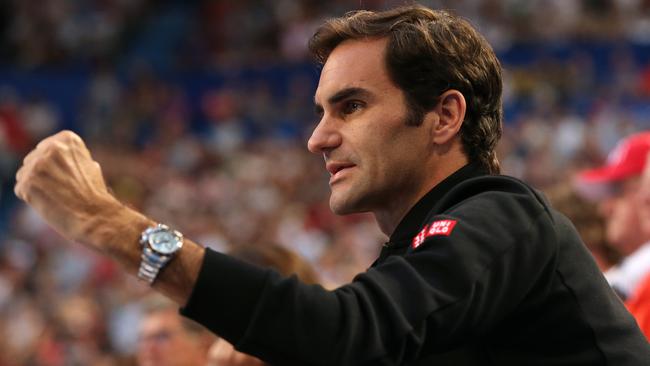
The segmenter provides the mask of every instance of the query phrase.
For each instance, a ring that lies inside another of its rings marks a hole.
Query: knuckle
[[[82,141],[80,137],[75,133],[72,131],[68,130],[64,130],[60,132],[61,137],[66,141],[73,143],[78,143]]]
[[[37,144],[36,149],[41,150],[50,149],[54,145],[65,145],[70,144],[71,139],[72,139],[71,135],[77,136],[72,132],[67,130],[63,130],[55,134],[44,139]]]
[[[35,153],[35,151],[32,151],[26,155],[22,162],[22,166],[27,166],[31,160],[33,160]]]
[[[61,130],[57,135],[62,137],[63,138],[71,138],[71,135],[75,135],[74,134],[71,130],[63,129],[65,130]]]
[[[56,141],[53,145],[52,143],[52,150],[56,153],[61,153],[70,150],[70,145],[60,141]]]
[[[46,138],[40,141],[36,146],[35,151],[42,150],[48,146],[51,141],[51,136],[50,138]]]
[[[14,192],[17,197],[22,200],[26,202],[29,202],[29,196],[30,198],[29,192],[31,188],[31,184],[28,183],[30,182],[19,182],[21,183],[17,183],[14,187]]]
[[[60,141],[61,147],[64,147],[65,151],[71,150],[75,152],[83,154],[86,149],[86,147],[81,137],[75,133],[71,131],[66,131],[61,132],[64,133],[62,141]]]
[[[41,177],[49,175],[50,171],[50,167],[47,161],[45,160],[40,160],[36,162],[35,162],[32,168],[33,175]]]
[[[18,171],[22,170],[29,166],[30,166],[31,162],[33,161],[33,157],[26,157],[20,165]]]
[[[23,199],[21,188],[21,186],[19,183],[14,186],[14,193],[18,198]]]
[[[41,156],[36,157],[32,163],[32,165],[44,164],[43,163],[43,161],[46,161],[51,159],[55,153],[55,151],[53,147],[49,147],[45,148],[44,148],[40,155]]]
[[[60,141],[53,141],[44,147],[42,157],[46,160],[50,160],[55,158],[59,158],[65,153],[70,150],[68,145]]]
[[[46,171],[45,164],[42,163],[42,162],[39,162],[35,163],[32,169],[33,175],[38,176],[43,176]]]

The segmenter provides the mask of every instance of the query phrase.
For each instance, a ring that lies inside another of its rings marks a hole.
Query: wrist
[[[143,233],[146,229],[156,226],[156,222],[128,207],[116,201],[117,205],[111,204],[104,207],[100,214],[95,215],[91,226],[93,230],[89,231],[89,245],[121,264],[127,272],[134,275],[138,274],[142,259],[143,247],[140,241]],[[204,248],[184,237],[182,248],[175,255],[175,259],[161,269],[153,286],[160,291],[182,305],[186,303],[190,295],[202,264],[204,252]]]

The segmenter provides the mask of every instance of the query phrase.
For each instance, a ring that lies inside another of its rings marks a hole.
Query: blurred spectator
[[[227,253],[234,257],[255,265],[276,270],[281,274],[285,276],[290,276],[295,275],[303,282],[307,284],[315,284],[319,283],[318,276],[310,264],[297,254],[281,245],[266,242],[253,245],[243,245],[235,248]]]
[[[86,94],[81,109],[82,131],[90,143],[106,142],[110,141],[110,133],[113,123],[116,119],[119,108],[120,99],[122,88],[117,79],[114,70],[110,69],[107,63],[100,63],[94,72],[90,77]]]
[[[200,325],[179,315],[177,305],[159,295],[153,295],[144,303],[144,313],[139,328],[139,337],[137,355],[138,366],[168,366],[205,365],[208,348],[214,339],[213,335]]]
[[[606,277],[614,289],[618,291],[624,299],[630,296],[639,284],[646,274],[650,273],[650,237],[642,230],[640,215],[642,205],[638,195],[641,187],[641,176],[650,147],[650,132],[642,132],[630,136],[622,140],[615,149],[611,152],[605,165],[601,167],[581,172],[577,179],[577,187],[580,192],[590,197],[599,199],[599,208],[607,223],[606,230],[607,239],[624,257],[622,262],[605,273]]]
[[[234,90],[225,89],[208,93],[203,97],[202,104],[202,109],[210,125],[210,130],[206,139],[206,143],[207,147],[216,153],[228,153],[240,148],[245,139],[245,122],[241,120],[240,101],[244,97],[241,95],[236,95]]]
[[[13,16],[7,18],[8,22],[2,36],[2,41],[12,52],[1,52],[5,61],[10,60],[29,68],[51,65],[60,65],[70,61],[82,61],[114,52],[118,46],[121,36],[128,31],[130,22],[139,18],[147,8],[147,0],[123,1],[85,1],[73,2],[58,0],[52,0],[45,3],[32,0],[12,0],[7,7]]]
[[[22,114],[24,127],[28,134],[32,137],[33,141],[39,141],[52,134],[59,129],[59,119],[56,111],[53,105],[41,95],[34,95],[22,106]]]
[[[605,272],[620,262],[621,256],[619,252],[609,245],[606,239],[605,228],[605,222],[602,216],[600,216],[597,209],[597,205],[577,195],[570,182],[564,182],[545,190],[551,203],[555,209],[567,216],[574,225],[587,248],[592,254],[601,271]]]
[[[2,146],[14,154],[21,154],[27,152],[31,142],[30,137],[24,126],[24,122],[21,110],[21,106],[16,91],[8,87],[4,87],[0,92],[0,123],[2,138]]]

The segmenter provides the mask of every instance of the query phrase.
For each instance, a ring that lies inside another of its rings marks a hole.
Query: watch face
[[[181,244],[180,238],[179,238],[171,232],[167,231],[159,231],[151,234],[149,240],[150,246],[156,251],[162,254],[169,254],[173,253],[180,248]]]

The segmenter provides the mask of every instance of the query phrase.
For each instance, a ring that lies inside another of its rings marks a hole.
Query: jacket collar
[[[461,168],[446,178],[435,186],[416,203],[408,212],[400,222],[390,237],[388,245],[398,247],[409,244],[414,236],[418,233],[427,217],[431,212],[431,210],[439,200],[445,196],[450,190],[465,180],[487,174],[484,169],[474,163],[470,163]]]

